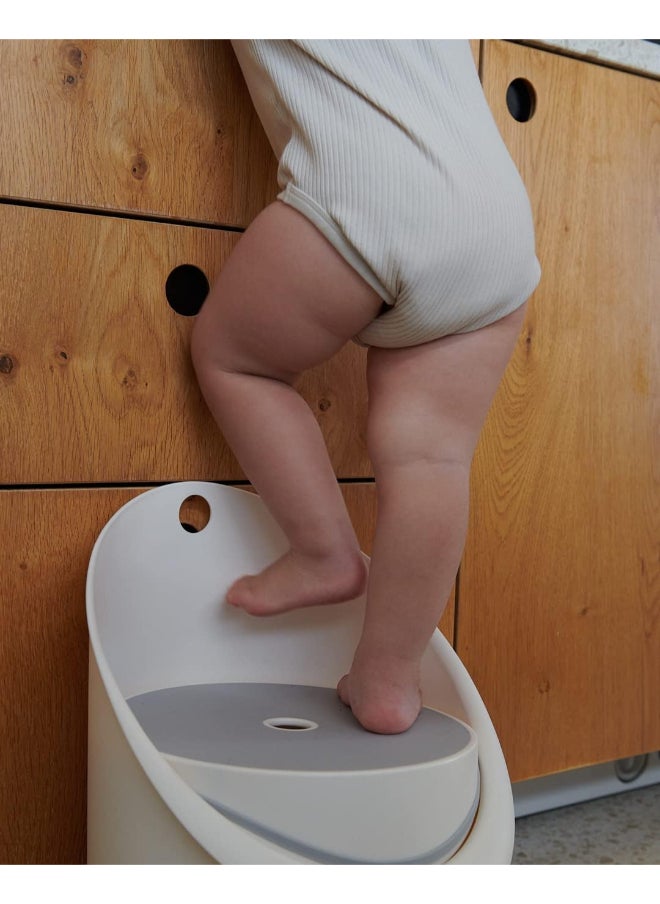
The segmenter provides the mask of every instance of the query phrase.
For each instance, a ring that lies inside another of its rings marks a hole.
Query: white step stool
[[[287,550],[286,540],[257,495],[217,484],[192,482],[167,485],[140,495],[117,512],[98,537],[88,569],[87,602],[90,641],[88,853],[89,863],[510,863],[513,846],[514,816],[510,782],[497,737],[476,689],[447,640],[436,630],[423,661],[422,690],[425,707],[409,732],[384,736],[364,731],[336,695],[336,682],[349,668],[362,623],[364,600],[300,610],[260,620],[222,603],[227,589],[240,574],[256,572]],[[203,496],[211,510],[205,529],[193,533],[183,529],[178,512],[187,496]]]

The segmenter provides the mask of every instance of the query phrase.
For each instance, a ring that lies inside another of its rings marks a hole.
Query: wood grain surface
[[[0,40],[0,69],[3,79],[3,101],[0,128],[0,196],[81,207],[95,207],[244,227],[277,194],[276,161],[255,112],[229,41],[224,40]]]
[[[0,534],[5,540],[0,548],[0,572],[2,576],[0,651],[0,683],[3,689],[0,721],[0,864],[80,863],[85,861],[88,639],[85,612],[85,583],[88,560],[99,531],[117,509],[140,492],[140,488],[107,490],[31,491],[0,491]]]
[[[660,748],[660,580],[658,572],[659,515],[658,342],[660,115],[660,84],[651,80],[503,42],[486,42],[483,64],[484,87],[500,129],[528,186],[537,225],[538,251],[545,275],[530,305],[524,329],[480,443],[474,466],[471,523],[460,579],[457,618],[458,651],[476,681],[497,727],[514,781]],[[528,123],[515,122],[506,109],[506,90],[513,78],[527,79],[536,94],[536,111]]]
[[[226,231],[0,204],[0,247],[12,249],[0,271],[0,484],[49,484],[166,481],[182,479],[233,480],[244,476],[211,417],[199,391],[190,360],[189,341],[192,319],[175,313],[166,301],[165,284],[172,269],[186,263],[199,267],[211,283],[239,236]],[[337,475],[341,477],[371,477],[365,438],[366,420],[365,349],[349,343],[335,359],[302,376],[299,388],[321,425]]]

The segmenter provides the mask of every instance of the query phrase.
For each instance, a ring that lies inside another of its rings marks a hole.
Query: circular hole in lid
[[[204,497],[197,495],[190,495],[182,503],[179,510],[179,519],[181,526],[186,532],[195,533],[202,531],[207,525],[210,519],[210,505]]]
[[[278,730],[289,731],[306,731],[318,728],[318,724],[308,719],[293,717],[273,717],[268,719],[264,720],[263,724],[268,727]]]

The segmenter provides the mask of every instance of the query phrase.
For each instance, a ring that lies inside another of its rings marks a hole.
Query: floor
[[[660,864],[660,783],[647,787],[520,818],[516,822],[516,837],[513,864],[656,864]]]

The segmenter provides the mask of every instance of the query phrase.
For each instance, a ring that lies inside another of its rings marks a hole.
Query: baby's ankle
[[[361,593],[365,586],[368,573],[368,566],[365,558],[357,547],[336,545],[331,547],[310,546],[300,547],[292,547],[290,552],[291,556],[307,566],[341,577],[348,583],[359,585],[360,589],[355,594]]]
[[[389,643],[361,640],[355,653],[352,668],[359,672],[385,678],[399,678],[403,681],[418,680],[421,672],[421,656],[406,653],[396,648],[396,637]]]

